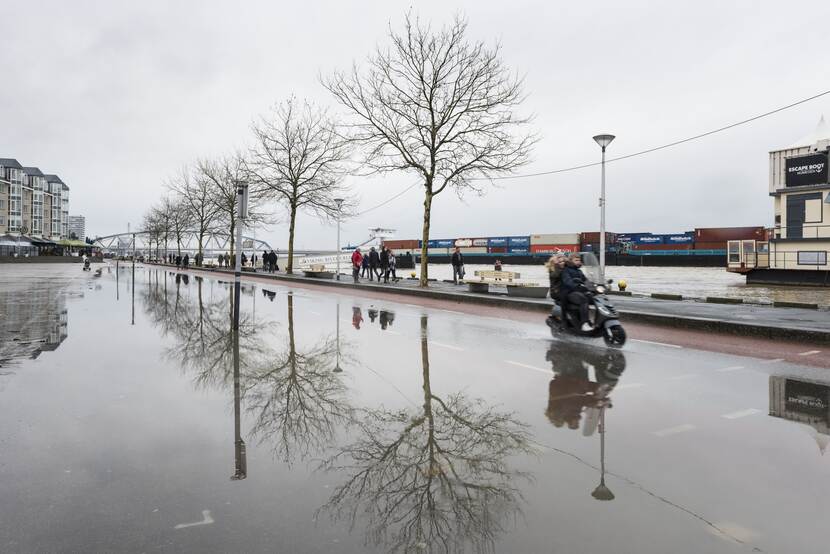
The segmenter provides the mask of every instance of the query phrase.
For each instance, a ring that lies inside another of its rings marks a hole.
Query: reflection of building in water
[[[54,351],[67,336],[67,312],[62,287],[43,282],[34,290],[22,291],[22,286],[0,291],[0,366],[6,365],[12,360],[26,358],[36,359],[42,351]]]
[[[822,383],[781,376],[770,376],[769,397],[769,414],[773,416],[808,425],[815,433],[814,439],[823,455],[830,443],[830,385]]]

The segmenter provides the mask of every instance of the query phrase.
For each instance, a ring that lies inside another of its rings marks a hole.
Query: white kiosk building
[[[830,144],[830,130],[822,117],[815,131],[792,145],[769,152],[769,193],[774,203],[774,226],[768,241],[728,241],[728,270],[746,275],[748,283],[788,284],[830,286],[830,265],[827,260],[830,255],[830,175],[828,171],[828,148]]]

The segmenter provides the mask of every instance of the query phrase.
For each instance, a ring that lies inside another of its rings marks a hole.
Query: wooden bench
[[[468,285],[470,292],[485,293],[489,293],[489,285],[506,285],[520,278],[520,274],[515,272],[488,270],[479,270],[474,273],[475,277],[463,280],[463,282]]]
[[[307,269],[302,269],[305,277],[315,278],[330,279],[334,278],[334,272],[330,271],[326,271],[325,264],[313,264]]]

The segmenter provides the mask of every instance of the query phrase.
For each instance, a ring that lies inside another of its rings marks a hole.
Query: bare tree
[[[201,171],[194,171],[192,176],[190,168],[184,167],[175,178],[168,182],[168,188],[180,198],[180,202],[187,215],[189,226],[196,236],[198,244],[198,252],[200,262],[203,257],[204,237],[215,224],[217,209],[216,205],[211,195],[211,180],[205,177]]]
[[[230,255],[234,255],[237,220],[238,198],[237,190],[240,183],[250,183],[250,175],[248,171],[246,162],[240,153],[213,159],[203,159],[196,162],[197,179],[205,179],[209,187],[209,194],[215,210],[214,215],[214,222],[218,222],[229,233]],[[250,228],[269,222],[268,215],[264,210],[266,191],[256,184],[249,186],[248,217],[245,223]]]
[[[339,135],[335,121],[329,118],[326,111],[304,101],[301,106],[294,96],[274,106],[269,116],[260,118],[253,126],[256,144],[251,153],[250,169],[254,179],[273,194],[279,202],[283,203],[289,215],[289,230],[287,272],[292,274],[296,216],[300,210],[310,211],[320,217],[336,217],[342,208],[348,211],[349,206],[339,207],[334,198],[346,198],[346,191],[342,185],[342,178],[345,174],[343,163],[348,155],[347,142]]]
[[[390,31],[391,46],[385,49],[378,47],[368,60],[368,69],[362,74],[356,65],[349,73],[337,72],[322,83],[353,115],[356,121],[351,125],[352,138],[364,147],[366,165],[376,172],[403,171],[413,172],[423,181],[424,197],[420,285],[427,286],[427,251],[433,198],[449,187],[459,194],[469,191],[483,192],[476,181],[511,172],[528,162],[535,136],[523,130],[530,118],[517,116],[513,111],[523,101],[522,80],[510,72],[501,61],[499,45],[489,47],[481,42],[470,43],[466,37],[467,22],[457,17],[451,26],[436,31],[407,15],[403,32]]]

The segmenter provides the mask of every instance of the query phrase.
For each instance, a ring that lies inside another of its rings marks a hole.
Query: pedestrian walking
[[[374,247],[370,247],[369,258],[370,281],[375,280],[372,278],[377,277],[378,281],[380,281],[380,275],[379,271],[380,261],[379,255],[377,251]]]
[[[384,246],[382,246],[379,258],[381,274],[382,274],[384,283],[388,283],[389,273],[389,250]]]
[[[495,262],[494,266],[494,270],[497,271],[502,271],[502,263],[500,259],[497,259]]]
[[[388,251],[389,256],[388,269],[388,273],[391,274],[393,281],[397,281],[396,272],[396,258],[392,250]]]
[[[352,271],[353,275],[354,283],[358,283],[360,274],[364,259],[361,253],[360,248],[356,248],[352,255],[351,259],[352,263]]]
[[[244,267],[247,263],[248,259],[245,253],[243,251],[241,254],[241,266]]]
[[[183,266],[184,268],[188,268],[189,264],[189,256],[187,253],[184,255],[183,262]]]
[[[361,255],[361,277],[366,277],[369,271],[369,257],[368,252],[365,256]],[[359,251],[359,249],[356,250]]]
[[[263,250],[261,258],[263,266],[263,271],[269,272],[270,270],[270,257],[267,251],[268,250]]]
[[[222,266],[223,268],[224,258],[223,254],[220,253],[217,258],[218,264],[221,269]]]
[[[278,260],[278,255],[273,249],[270,254],[271,254],[272,264],[272,272],[274,272],[279,271]]]
[[[181,267],[181,256],[179,255],[177,255],[175,259],[175,261],[177,269]]]
[[[455,285],[459,284],[459,280],[463,281],[464,277],[464,268],[463,255],[461,252],[459,247],[456,247],[451,259],[453,270],[453,281]]]

